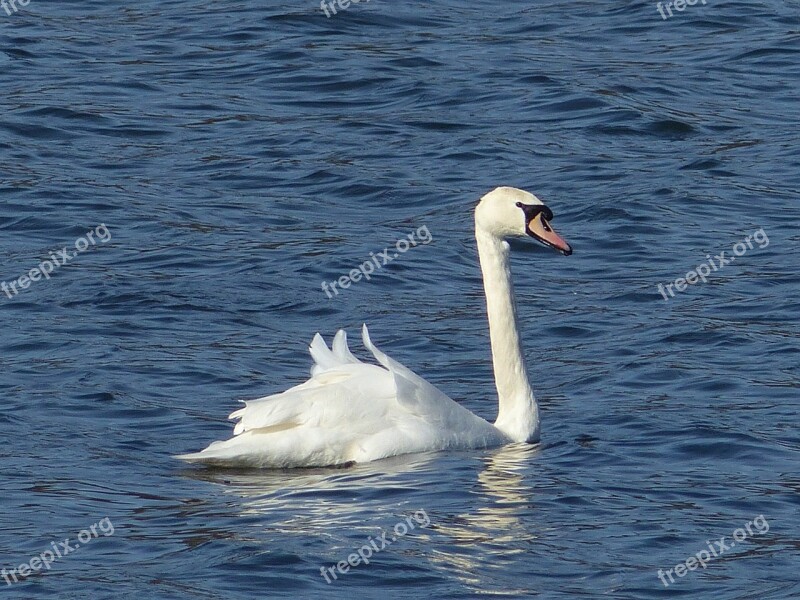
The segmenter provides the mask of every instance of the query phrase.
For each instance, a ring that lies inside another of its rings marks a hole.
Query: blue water
[[[75,255],[51,274],[0,298],[0,568],[40,567],[0,591],[6,598],[200,599],[410,597],[790,599],[800,597],[798,375],[800,136],[800,1],[707,1],[662,19],[654,2],[369,1],[326,17],[316,2],[32,0],[13,15],[0,10],[0,280],[14,283],[64,248]],[[569,258],[530,242],[515,243],[513,265],[527,362],[542,414],[542,444],[484,451],[415,455],[350,468],[273,472],[189,469],[170,455],[199,449],[232,431],[225,417],[243,400],[277,392],[308,377],[310,337],[346,327],[360,356],[357,328],[366,321],[377,344],[480,415],[493,420],[496,413],[484,303],[472,231],[472,208],[481,195],[501,183],[530,189],[553,207],[555,227],[576,249]],[[423,225],[433,237],[330,300],[320,288]],[[666,301],[656,286],[669,284],[758,231],[762,243]],[[329,584],[320,573],[401,523],[416,527]],[[745,538],[680,578],[675,567],[746,525]],[[29,561],[83,532],[85,543],[45,567]]]

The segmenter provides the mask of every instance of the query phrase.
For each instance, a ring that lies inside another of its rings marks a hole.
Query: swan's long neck
[[[517,324],[516,307],[510,269],[508,245],[502,240],[476,226],[476,237],[485,290],[494,372],[499,401],[499,411],[495,426],[513,441],[522,442],[534,442],[539,440],[539,420],[538,407],[528,380]]]

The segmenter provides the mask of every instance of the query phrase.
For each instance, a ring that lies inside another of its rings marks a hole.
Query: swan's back
[[[280,468],[335,465],[368,461],[411,452],[499,445],[508,441],[494,426],[462,407],[436,388],[398,362],[390,358],[373,345],[365,325],[363,331],[365,345],[373,354],[381,366],[361,362],[349,351],[345,331],[339,330],[330,349],[318,333],[309,347],[314,363],[309,380],[284,392],[247,402],[244,407],[231,414],[230,418],[238,421],[232,439],[213,443],[202,452],[178,456],[184,460],[212,465]]]

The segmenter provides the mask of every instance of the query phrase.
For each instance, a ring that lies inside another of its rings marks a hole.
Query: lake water
[[[381,598],[648,598],[787,599],[800,597],[799,394],[800,3],[794,0],[695,2],[663,19],[655,2],[369,1],[326,15],[316,2],[182,1],[16,0],[17,12],[0,10],[0,269],[10,292],[0,295],[0,482],[0,588],[4,598],[124,599]],[[526,359],[542,413],[542,444],[480,451],[414,455],[349,468],[273,472],[192,469],[171,458],[231,435],[226,416],[243,401],[303,382],[311,363],[306,348],[314,333],[348,328],[355,353],[365,355],[356,330],[366,321],[377,344],[475,412],[493,421],[496,409],[483,296],[472,230],[472,211],[479,196],[501,183],[530,189],[553,207],[556,228],[576,249],[569,258],[530,242],[515,243],[513,263]],[[329,299],[321,287],[423,226],[433,241],[410,249],[375,274]],[[321,572],[381,538],[372,557],[327,582]],[[58,263],[46,277],[19,281],[45,260]],[[710,272],[692,285],[675,281],[693,270]]]

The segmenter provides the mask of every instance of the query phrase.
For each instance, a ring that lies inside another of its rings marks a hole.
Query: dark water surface
[[[0,297],[0,482],[0,568],[15,568],[86,529],[87,543],[1,592],[5,598],[178,599],[465,597],[790,599],[800,597],[799,379],[800,1],[707,1],[662,20],[654,2],[370,1],[326,17],[316,2],[32,0],[23,8],[12,16],[0,10],[0,231],[1,281],[15,282],[61,248],[86,247],[46,278]],[[471,213],[478,196],[501,183],[523,187],[540,195],[556,212],[555,226],[576,250],[568,259],[532,243],[515,244],[514,270],[528,366],[542,411],[542,444],[486,451],[408,456],[348,469],[286,472],[216,471],[188,468],[170,457],[228,436],[236,403],[304,381],[311,363],[305,348],[314,333],[349,328],[355,352],[364,354],[355,329],[367,321],[377,344],[485,418],[495,419],[496,403]],[[320,288],[423,225],[433,238],[330,300]],[[417,512],[430,519],[330,584],[319,573]],[[731,263],[666,301],[657,290],[758,231],[760,240]],[[675,567],[758,518],[742,540],[680,578]],[[664,588],[657,570],[673,569],[675,582]]]

